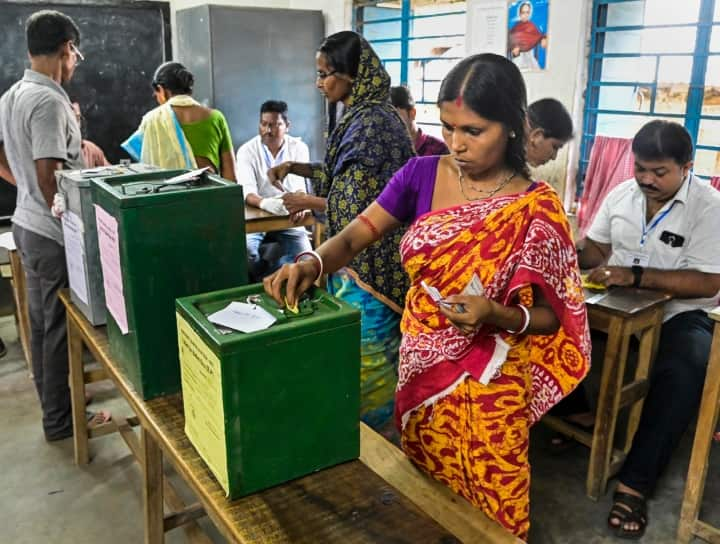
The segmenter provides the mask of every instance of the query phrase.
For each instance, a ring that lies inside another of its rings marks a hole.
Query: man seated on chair
[[[649,389],[631,449],[618,476],[618,484],[607,523],[616,535],[625,538],[641,538],[648,522],[646,499],[652,493],[676,446],[698,409],[703,387],[711,342],[713,323],[705,311],[716,306],[720,282],[720,192],[691,173],[693,152],[690,135],[680,124],[657,120],[643,126],[633,139],[632,148],[635,159],[635,178],[621,183],[606,196],[590,228],[579,256],[580,268],[590,268],[589,281],[610,286],[640,287],[669,293],[674,297],[666,306],[656,359],[651,370]]]
[[[283,162],[289,161],[309,163],[309,148],[300,138],[289,136],[288,105],[282,101],[269,100],[263,103],[260,110],[259,135],[245,143],[237,150],[236,179],[243,186],[246,204],[265,210],[275,215],[284,216],[290,215],[283,201],[283,195],[290,193],[306,193],[305,179],[295,175],[288,175],[283,182],[284,192],[277,189],[268,180],[267,171],[274,166]],[[297,254],[311,249],[307,233],[303,226],[284,230],[265,233],[253,233],[247,235],[247,244],[250,278],[257,282],[284,264],[292,262]],[[265,262],[260,255],[260,247],[262,243],[271,241],[280,244],[280,256],[270,262]],[[305,212],[295,210],[290,219],[296,222],[300,220]]]

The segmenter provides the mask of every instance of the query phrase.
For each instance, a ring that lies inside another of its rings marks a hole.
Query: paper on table
[[[238,302],[231,302],[228,306],[223,309],[208,316],[208,320],[215,324],[226,327],[246,333],[251,333],[269,328],[277,319],[258,305]]]
[[[8,231],[0,235],[0,247],[3,247],[10,251],[15,251],[17,248],[14,239],[12,231]]]
[[[129,330],[124,296],[122,272],[120,258],[118,227],[117,220],[96,203],[95,208],[99,248],[106,304],[108,310],[116,322],[122,334],[127,334]]]
[[[88,304],[88,287],[85,269],[85,264],[84,241],[83,236],[84,226],[81,218],[70,210],[66,210],[62,216],[62,223],[66,258],[69,284],[72,290],[80,299],[83,303]]]

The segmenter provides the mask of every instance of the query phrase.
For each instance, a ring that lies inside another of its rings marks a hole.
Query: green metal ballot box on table
[[[113,165],[81,170],[57,170],[55,174],[58,190],[66,199],[66,210],[62,218],[62,222],[71,299],[92,325],[98,326],[106,324],[106,312],[101,268],[98,250],[98,241],[95,226],[95,211],[93,205],[91,180],[114,176],[159,171],[157,167],[138,163],[127,165]]]
[[[247,284],[247,269],[243,190],[241,186],[206,172],[186,182],[167,184],[169,179],[186,171],[165,171],[137,175],[127,175],[93,180],[93,194],[106,304],[108,312],[107,328],[110,352],[143,399],[180,392],[180,376],[174,306],[175,298]]]
[[[257,284],[179,299],[176,304],[186,434],[228,495],[232,499],[359,457],[360,361],[360,312],[318,288],[305,295],[296,314],[281,308]],[[268,328],[250,334],[215,326],[207,317],[232,303],[240,302],[261,307],[278,320]]]

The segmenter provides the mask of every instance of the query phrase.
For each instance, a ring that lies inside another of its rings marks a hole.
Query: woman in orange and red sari
[[[458,64],[443,81],[438,98],[443,135],[452,155],[413,158],[395,175],[375,202],[338,234],[319,247],[316,255],[307,255],[265,279],[265,290],[281,303],[283,285],[290,305],[324,272],[333,272],[348,263],[357,253],[402,224],[411,223],[400,245],[401,258],[411,281],[403,313],[396,414],[403,450],[416,465],[455,491],[515,535],[528,538],[530,470],[528,452],[530,426],[579,383],[589,368],[589,336],[575,249],[560,199],[548,184],[530,181],[525,160],[526,95],[522,76],[514,63],[498,55],[485,54],[469,57]]]

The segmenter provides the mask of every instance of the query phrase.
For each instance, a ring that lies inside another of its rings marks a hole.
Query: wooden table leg
[[[85,394],[84,371],[82,358],[83,344],[80,332],[72,318],[68,315],[67,324],[68,350],[69,360],[69,380],[70,384],[73,427],[74,455],[76,465],[85,465],[89,463],[89,450],[87,421],[85,407]]]
[[[683,544],[689,543],[693,535],[693,530],[698,518],[707,474],[709,454],[712,441],[712,435],[716,428],[720,403],[720,324],[715,324],[711,349],[697,425],[694,439],[687,480],[678,529],[677,542]]]
[[[628,353],[629,337],[625,332],[625,322],[621,317],[613,316],[609,322],[607,344],[603,364],[601,382],[586,487],[586,493],[591,499],[596,500],[605,492],[608,478],[613,447],[615,429],[621,394],[624,372]]]
[[[153,438],[145,429],[141,427],[141,448],[143,472],[144,525],[145,529],[145,544],[162,544],[164,540],[163,478],[162,452]]]
[[[652,325],[642,331],[640,338],[640,342],[637,363],[634,381],[648,380],[653,362],[656,354],[662,327],[662,321],[664,313],[662,308],[656,308]],[[624,452],[628,453],[632,445],[632,441],[639,425],[641,415],[644,402],[644,397],[633,404],[630,411],[625,437]]]

